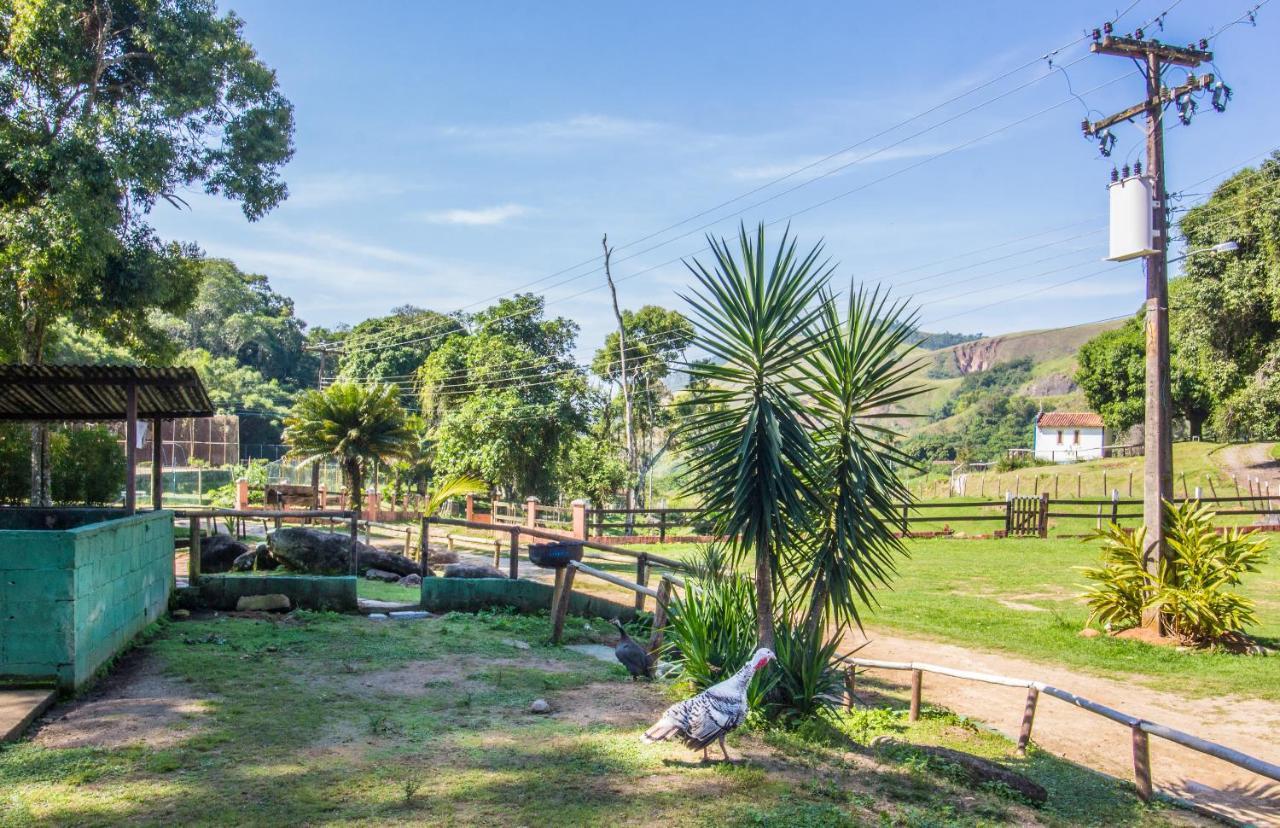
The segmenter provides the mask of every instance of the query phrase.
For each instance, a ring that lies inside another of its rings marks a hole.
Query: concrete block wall
[[[103,521],[61,531],[0,531],[0,677],[36,680],[55,679],[61,688],[74,689],[89,679],[99,667],[123,648],[138,632],[165,613],[173,586],[173,546],[172,513],[163,510]]]

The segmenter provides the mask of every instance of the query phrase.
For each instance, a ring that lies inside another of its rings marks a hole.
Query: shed
[[[190,367],[153,367],[110,365],[52,365],[4,364],[0,367],[0,420],[38,422],[62,421],[71,422],[125,421],[126,427],[126,511],[136,512],[135,474],[137,458],[139,420],[151,422],[159,434],[163,420],[184,417],[206,417],[214,414],[214,408],[196,370]],[[162,507],[161,441],[152,441],[152,497],[154,509]]]
[[[1093,412],[1074,412],[1054,411],[1038,413],[1036,420],[1033,451],[1035,458],[1057,462],[1071,462],[1079,460],[1096,459],[1105,456],[1105,427],[1101,416]]]

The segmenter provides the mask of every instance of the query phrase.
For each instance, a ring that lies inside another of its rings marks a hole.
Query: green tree
[[[628,476],[626,465],[613,442],[601,439],[597,434],[588,433],[573,436],[569,441],[567,450],[561,459],[556,474],[556,482],[561,494],[567,497],[584,499],[598,507],[608,507],[618,492],[626,485]]]
[[[350,508],[359,511],[363,508],[363,476],[369,464],[397,458],[412,438],[404,410],[400,407],[398,387],[388,384],[363,386],[347,382],[337,382],[321,391],[307,391],[300,396],[285,423],[284,439],[290,445],[290,453],[310,463],[330,456],[340,464],[351,497]]]
[[[368,319],[354,326],[345,337],[344,349],[337,367],[339,376],[357,381],[393,381],[406,386],[439,343],[464,329],[458,317],[407,305],[395,309],[387,316]]]
[[[53,500],[62,503],[100,505],[116,502],[126,485],[126,471],[123,451],[114,433],[106,427],[96,427],[71,429],[55,432],[52,437],[52,457],[53,463],[52,486]]]
[[[785,234],[770,261],[762,223],[753,237],[740,228],[737,255],[728,241],[707,237],[715,262],[709,267],[696,259],[689,266],[698,288],[686,297],[697,326],[695,344],[718,361],[696,363],[692,368],[698,406],[686,425],[691,453],[686,487],[700,498],[704,510],[737,558],[753,557],[760,646],[771,646],[774,640],[774,587],[783,575],[782,559],[792,543],[811,527],[821,502],[814,473],[819,461],[808,432],[808,418],[801,401],[802,387],[794,370],[822,343],[810,333],[822,312],[819,297],[830,276],[831,266],[823,260],[821,244],[798,257],[795,242]]]
[[[215,408],[219,414],[237,414],[240,419],[240,441],[243,446],[278,443],[281,438],[282,421],[288,413],[295,395],[276,380],[266,378],[257,369],[240,364],[234,357],[214,355],[198,349],[184,352],[179,359],[182,363],[193,367],[197,370]]]
[[[1228,240],[1238,243],[1233,253],[1192,255],[1185,260],[1177,298],[1171,297],[1173,339],[1203,377],[1212,406],[1211,423],[1220,437],[1270,439],[1280,438],[1280,197],[1280,151],[1275,152],[1257,168],[1244,169],[1217,187],[1208,201],[1187,211],[1180,223],[1189,250],[1201,250]]]
[[[572,436],[584,427],[585,377],[569,357],[577,329],[575,324],[563,318],[545,319],[542,297],[525,294],[501,302],[469,319],[472,332],[454,334],[439,345],[418,372],[421,409],[430,426],[436,449],[435,465],[439,473],[478,476],[510,497],[554,494],[554,471]]]

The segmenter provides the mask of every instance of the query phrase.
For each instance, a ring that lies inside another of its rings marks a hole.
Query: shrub
[[[814,627],[785,616],[775,622],[775,653],[777,657],[770,671],[776,675],[765,701],[765,713],[771,718],[785,720],[813,717],[836,708],[843,690],[843,671],[836,660],[837,649],[845,628],[840,628],[829,634],[821,625]]]
[[[1256,572],[1265,559],[1265,541],[1254,533],[1232,529],[1220,534],[1213,526],[1214,513],[1196,501],[1179,505],[1165,503],[1167,550],[1156,577],[1148,573],[1143,566],[1144,530],[1128,533],[1114,524],[1092,536],[1092,540],[1101,540],[1104,554],[1101,566],[1080,569],[1094,585],[1084,596],[1091,610],[1089,623],[1097,622],[1120,629],[1139,625],[1145,609],[1158,609],[1164,626],[1175,635],[1197,644],[1208,644],[1241,634],[1246,627],[1257,623],[1253,602],[1229,589],[1239,585],[1245,572]]]
[[[0,423],[0,504],[9,505],[17,505],[26,501],[30,495],[31,447],[30,429],[25,423]]]
[[[96,505],[101,505],[115,502],[126,484],[126,473],[123,452],[114,434],[107,428],[100,426],[55,432],[50,436],[52,496],[55,502]]]

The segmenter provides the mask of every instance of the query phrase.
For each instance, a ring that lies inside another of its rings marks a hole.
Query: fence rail
[[[954,678],[1005,686],[1026,688],[1028,692],[1018,743],[1018,750],[1024,753],[1030,740],[1039,695],[1044,694],[1131,728],[1135,781],[1139,795],[1145,802],[1153,796],[1148,735],[1152,735],[1232,764],[1273,780],[1280,781],[1280,766],[1234,749],[1175,729],[1139,718],[1043,682],[963,670],[921,662],[895,662],[853,657],[847,657],[842,660],[851,666],[872,669],[912,672],[909,720],[918,721],[921,703],[924,673],[944,675]],[[852,678],[849,684],[851,692],[853,688]]]

